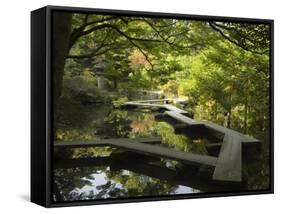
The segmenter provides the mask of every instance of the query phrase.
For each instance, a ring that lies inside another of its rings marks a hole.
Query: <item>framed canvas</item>
[[[31,12],[31,201],[40,205],[50,207],[163,200],[273,193],[273,20],[146,12],[48,6]]]

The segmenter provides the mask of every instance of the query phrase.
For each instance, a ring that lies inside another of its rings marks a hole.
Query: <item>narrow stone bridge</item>
[[[108,139],[102,139],[90,141],[55,142],[55,147],[84,147],[107,146],[120,148],[137,153],[155,157],[161,157],[177,161],[188,164],[205,165],[215,168],[214,169],[212,180],[242,182],[242,144],[255,146],[259,144],[258,140],[240,133],[231,129],[218,125],[208,121],[197,121],[187,116],[188,112],[166,103],[170,101],[169,99],[164,99],[162,100],[144,100],[127,102],[123,104],[123,108],[155,108],[161,110],[164,115],[182,123],[188,128],[193,128],[202,127],[207,130],[223,134],[223,141],[220,145],[219,143],[220,149],[218,157],[207,155],[196,154],[188,152],[185,152],[163,147],[159,143],[162,139],[158,137],[150,138],[142,138],[130,139],[126,138]],[[155,104],[157,103],[164,103],[162,104]]]

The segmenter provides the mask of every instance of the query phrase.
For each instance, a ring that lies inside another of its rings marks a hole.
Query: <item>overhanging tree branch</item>
[[[234,44],[244,50],[252,53],[261,55],[262,54],[266,53],[268,51],[261,52],[252,50],[242,45],[238,42],[235,40],[231,38],[222,31],[224,30],[221,30],[218,26],[211,22],[209,22],[210,27],[217,32],[224,38],[230,42]]]
[[[87,35],[98,30],[109,28],[113,30],[119,34],[124,37],[135,47],[140,51],[153,70],[153,64],[150,59],[148,55],[144,50],[139,43],[144,42],[152,42],[159,43],[163,42],[169,44],[167,45],[173,46],[179,49],[191,48],[195,46],[195,45],[186,46],[182,46],[174,43],[174,42],[169,41],[170,38],[175,37],[182,35],[184,35],[187,31],[187,30],[180,32],[176,34],[165,36],[162,34],[163,28],[162,30],[158,30],[152,23],[145,19],[139,19],[149,25],[155,32],[160,39],[140,38],[132,37],[125,32],[121,30],[115,25],[107,23],[100,24],[89,28],[86,31],[85,28],[97,23],[101,23],[105,21],[109,21],[110,20],[118,18],[116,17],[110,17],[90,22],[88,22],[88,16],[87,18],[85,17],[84,25],[74,30],[71,36],[69,47],[70,50],[71,48],[80,37]],[[103,44],[102,43],[99,47],[90,53],[81,55],[69,55],[68,58],[77,58],[75,59],[89,58],[95,56],[99,50],[103,48]],[[126,24],[130,21],[134,21],[137,19],[131,19],[127,20],[121,20]],[[171,26],[170,24],[169,27]]]
[[[100,45],[90,53],[86,54],[76,55],[68,55],[67,58],[81,59],[84,58],[90,58],[96,55],[97,52],[101,49],[106,46],[109,46],[113,44],[114,43],[109,44],[105,44],[106,41],[108,37],[108,33],[107,33],[103,40],[102,40]]]
[[[113,25],[109,24],[100,24],[102,25],[95,26],[86,31],[81,32],[78,37],[78,34],[76,40],[80,37],[91,33],[97,30],[98,30],[106,28],[110,28],[114,30],[124,37],[135,47],[142,53],[146,60],[150,65],[153,70],[153,68],[154,66],[148,56],[142,48],[142,47],[137,44],[136,41],[141,42],[163,42],[160,40],[151,39],[141,38],[136,38],[128,36],[127,34],[122,31],[117,27]],[[67,57],[69,58],[74,58],[78,59],[87,58],[93,57],[98,50],[96,50],[89,54],[85,54],[80,56],[75,56],[71,55]],[[100,48],[104,47],[101,44]]]
[[[82,36],[87,35],[95,31],[100,30],[105,28],[109,28],[114,29],[114,30],[128,39],[132,40],[130,41],[148,42],[163,42],[160,40],[155,39],[137,38],[131,37],[126,34],[120,30],[117,26],[110,24],[101,24],[96,26],[95,26],[85,31],[81,28],[82,29],[77,30],[71,35],[70,40],[69,49],[71,49],[71,48],[78,39]]]
[[[89,22],[86,23],[85,26],[90,26],[88,25],[96,24],[107,21],[113,20],[119,18],[115,16],[111,16],[113,17],[109,17],[98,20],[96,20]]]
[[[162,39],[161,42],[164,42],[171,46],[173,46],[180,49],[184,49],[193,47],[193,45],[189,46],[190,45],[184,46],[180,45],[173,42],[169,41],[170,38],[175,37],[182,35],[183,35],[188,32],[188,30],[184,30],[178,33],[174,34],[167,35],[163,35],[163,33],[167,34],[167,30],[159,29],[152,23],[148,21],[148,20],[144,18],[143,19],[137,18],[139,19],[131,19],[131,21],[140,21],[145,22],[148,26],[152,28],[157,35]]]
[[[75,55],[69,55],[68,54],[67,59],[87,59],[91,58],[107,53],[107,52],[112,50],[116,50],[120,49],[120,45],[117,47],[112,47],[113,43],[109,44],[105,44],[103,47],[103,49],[98,49],[100,50],[95,49],[93,52],[85,54]],[[108,48],[105,48],[106,47]]]

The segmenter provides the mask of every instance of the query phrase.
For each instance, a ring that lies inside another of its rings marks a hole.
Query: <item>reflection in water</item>
[[[268,188],[268,164],[257,159],[243,166],[243,182],[239,185],[214,183],[211,178],[212,173],[212,169],[205,167],[186,166],[178,162],[161,158],[149,157],[142,155],[132,154],[117,148],[106,147],[75,148],[77,149],[55,149],[54,156],[54,192],[53,197],[55,201],[64,201],[87,200],[93,199],[148,196],[197,193],[202,192],[208,192],[255,189],[264,189]],[[184,134],[174,128],[176,124],[169,123],[162,120],[157,120],[154,113],[143,111],[131,111],[115,109],[108,105],[81,105],[77,103],[70,103],[64,102],[63,112],[60,116],[59,121],[55,121],[55,139],[64,141],[81,140],[88,140],[110,138],[133,138],[142,137],[161,136],[162,140],[161,145],[167,147],[187,152],[191,152],[201,154],[217,155],[218,151],[211,151],[206,149],[206,143],[221,142],[223,136],[208,136],[203,139],[193,136],[194,133],[183,132]],[[69,160],[73,161],[67,165]]]
[[[171,185],[164,181],[139,174],[131,172],[127,170],[110,171],[110,167],[99,168],[91,167],[83,167],[83,169],[78,170],[75,168],[61,170],[55,169],[55,178],[56,184],[60,192],[60,196],[54,195],[54,199],[58,201],[60,200],[67,201],[79,200],[100,199],[121,197],[152,196],[171,194],[185,194],[199,192],[199,190],[180,185]],[[59,183],[62,174],[68,174],[73,173],[72,179],[67,181],[70,183]],[[89,172],[85,175],[76,172],[80,171]],[[68,188],[68,185],[72,185],[73,189]]]

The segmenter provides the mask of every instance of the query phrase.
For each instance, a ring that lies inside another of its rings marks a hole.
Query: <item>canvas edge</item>
[[[93,8],[71,7],[49,5],[40,9],[46,9],[46,77],[46,133],[47,131],[46,140],[46,163],[46,197],[45,204],[39,204],[48,207],[57,207],[78,206],[87,205],[110,204],[121,203],[144,202],[169,200],[188,199],[218,197],[253,195],[274,193],[274,118],[273,120],[274,112],[274,69],[274,20],[270,19],[265,19],[230,17],[202,15],[194,15],[171,13],[165,13],[141,11],[118,10]],[[52,113],[52,92],[51,69],[51,15],[52,11],[59,11],[89,13],[102,13],[124,15],[133,15],[157,17],[176,18],[199,20],[227,21],[236,22],[258,23],[265,24],[269,24],[271,28],[271,37],[270,60],[270,94],[271,99],[270,114],[271,119],[270,126],[270,135],[271,139],[270,150],[271,155],[270,168],[270,188],[265,190],[260,190],[240,192],[206,193],[187,195],[158,196],[152,197],[130,198],[109,199],[86,201],[60,202],[62,203],[52,202],[51,197],[51,186],[52,166],[51,155],[52,141],[50,137],[52,133],[52,125],[51,127],[52,119],[51,115]]]

